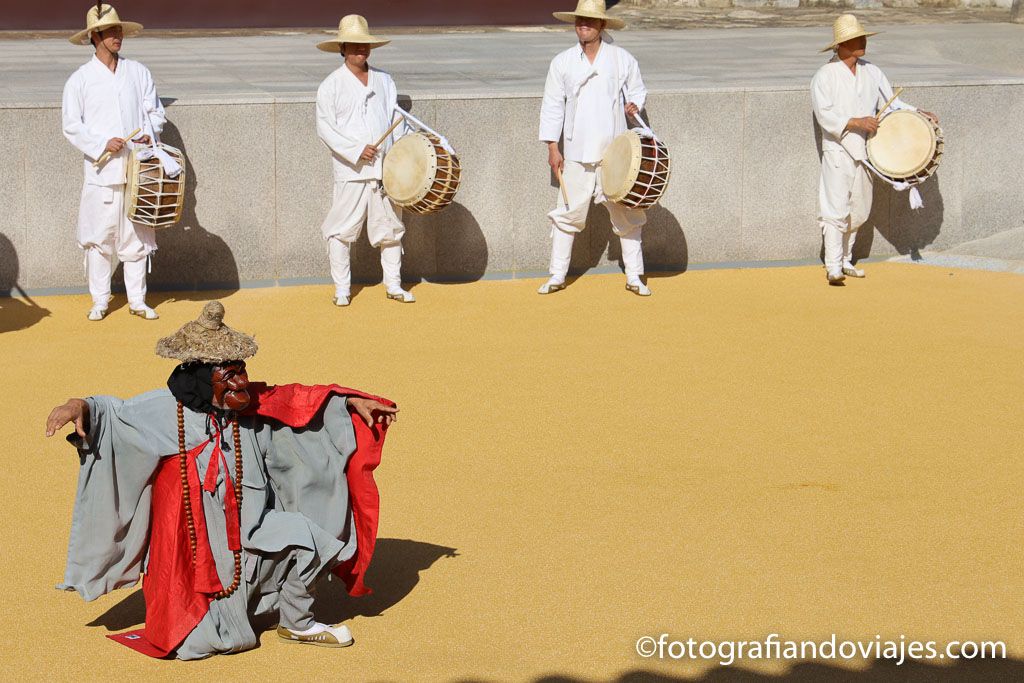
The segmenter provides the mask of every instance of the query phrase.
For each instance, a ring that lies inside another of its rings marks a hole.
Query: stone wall
[[[267,99],[217,104],[169,104],[165,141],[183,148],[188,158],[187,207],[181,224],[160,232],[151,280],[153,288],[187,289],[324,280],[329,277],[325,246],[318,229],[331,199],[330,159],[315,133],[312,100]],[[816,137],[806,89],[742,89],[652,93],[646,106],[650,122],[672,152],[672,179],[661,204],[650,211],[643,249],[650,269],[683,270],[698,264],[815,259],[821,247],[815,216],[818,169]],[[465,176],[455,204],[437,215],[408,217],[404,274],[408,280],[471,281],[484,277],[527,276],[546,271],[550,233],[545,215],[557,201],[557,187],[546,166],[546,152],[536,138],[539,97],[498,98],[424,99],[404,103],[418,116],[447,135],[459,153]],[[911,212],[905,195],[876,183],[874,211],[859,246],[863,255],[884,256],[947,246],[1024,226],[1019,180],[1024,176],[1024,84],[914,86],[914,104],[940,114],[945,135],[945,155],[939,172],[922,187],[925,209]],[[12,247],[19,285],[30,292],[82,290],[82,256],[73,239],[79,199],[81,158],[60,134],[60,108],[0,108],[0,157],[8,163],[0,179],[0,233]],[[573,264],[576,270],[616,264],[619,255],[605,209],[592,210],[589,229],[578,242]],[[380,278],[380,264],[363,237],[354,255],[355,279],[368,282]]]

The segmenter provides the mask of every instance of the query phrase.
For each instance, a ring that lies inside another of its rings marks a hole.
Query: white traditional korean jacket
[[[855,160],[861,161],[867,158],[865,134],[859,132],[843,130],[851,118],[875,116],[893,94],[892,86],[881,70],[872,63],[858,59],[856,75],[837,57],[816,71],[811,84],[812,105],[815,117],[823,131],[822,140],[823,152],[846,151]],[[893,109],[915,109],[897,98],[888,108]]]
[[[158,97],[151,72],[141,63],[121,57],[114,73],[95,56],[74,72],[65,85],[62,102],[62,121],[64,136],[84,154],[83,164],[85,184],[111,187],[125,183],[129,144],[97,169],[92,163],[103,154],[109,139],[116,137],[124,138],[138,128],[143,129],[141,134],[160,135],[166,120],[164,109]]]
[[[606,149],[613,139],[627,129],[623,98],[643,109],[647,92],[641,77],[637,60],[627,51],[603,39],[600,49],[592,65],[579,43],[557,55],[550,64],[541,109],[539,137],[541,141],[557,141],[564,135],[564,158],[569,161],[592,163],[600,161]]]
[[[383,158],[390,145],[405,133],[406,124],[401,124],[381,146],[374,163],[367,163],[359,159],[366,146],[374,144],[393,123],[397,104],[397,88],[391,76],[382,70],[370,67],[368,85],[364,86],[345,64],[326,77],[318,88],[316,100],[316,128],[320,138],[333,154],[333,169],[335,182],[381,179]]]

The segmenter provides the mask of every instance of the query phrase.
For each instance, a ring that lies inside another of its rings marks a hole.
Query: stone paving
[[[852,10],[834,7],[812,8],[751,7],[707,8],[688,7],[684,4],[693,0],[637,0],[618,3],[609,10],[610,14],[628,21],[628,30],[657,29],[759,28],[829,26],[840,12],[853,11],[864,23],[909,24],[989,23],[1008,22],[1011,10],[1002,8],[960,8],[938,7],[890,8],[860,8]],[[257,29],[146,30],[146,35],[153,37],[188,37],[304,34],[319,35],[325,28]],[[373,27],[379,31],[394,34],[512,32],[535,30],[561,30],[561,23],[547,26],[525,27],[481,26]],[[21,32],[0,31],[0,41],[64,37],[64,32],[47,31]]]
[[[312,100],[319,82],[338,65],[338,58],[314,49],[318,35],[295,31],[264,35],[237,35],[166,37],[155,31],[125,42],[125,54],[146,64],[156,76],[162,98],[183,103]],[[806,87],[812,73],[827,57],[818,51],[832,38],[828,26],[798,27],[783,26],[768,28],[627,30],[615,33],[615,39],[639,58],[649,90],[664,92]],[[392,73],[405,94],[415,97],[463,98],[540,96],[550,57],[575,42],[568,26],[484,32],[393,34],[397,40],[374,54],[374,63]],[[884,32],[871,40],[868,57],[883,65],[890,77],[903,85],[1019,83],[1024,75],[1024,26],[1005,23],[937,24],[926,25],[896,24],[868,25]],[[53,37],[31,41],[0,40],[0,107],[59,106],[63,84],[71,72],[89,58],[89,48],[70,45],[66,39]]]
[[[1004,22],[1009,20],[1010,10],[998,8],[950,8],[946,7],[884,8],[865,8],[851,9],[831,7],[817,8],[784,8],[760,7],[698,8],[684,6],[685,0],[661,1],[640,0],[636,2],[622,2],[615,6],[609,13],[627,20],[632,28],[642,29],[665,28],[684,29],[707,28],[753,28],[830,26],[838,14],[853,11],[865,24],[926,24]]]

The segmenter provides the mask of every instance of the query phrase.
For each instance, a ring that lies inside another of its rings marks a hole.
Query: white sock
[[[326,631],[329,627],[325,624],[316,621],[313,626],[308,629],[301,631],[289,629],[293,634],[301,636],[315,635]]]

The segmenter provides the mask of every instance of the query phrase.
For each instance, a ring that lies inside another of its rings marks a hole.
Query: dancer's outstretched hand
[[[82,399],[73,398],[68,400],[65,404],[55,407],[48,416],[46,423],[46,437],[52,436],[66,424],[73,422],[78,436],[85,438],[87,434],[87,425],[89,421],[89,412],[88,403]]]
[[[376,400],[356,397],[349,397],[347,402],[363,419],[370,428],[376,423],[389,425],[397,420],[397,416],[398,408],[386,405]]]

